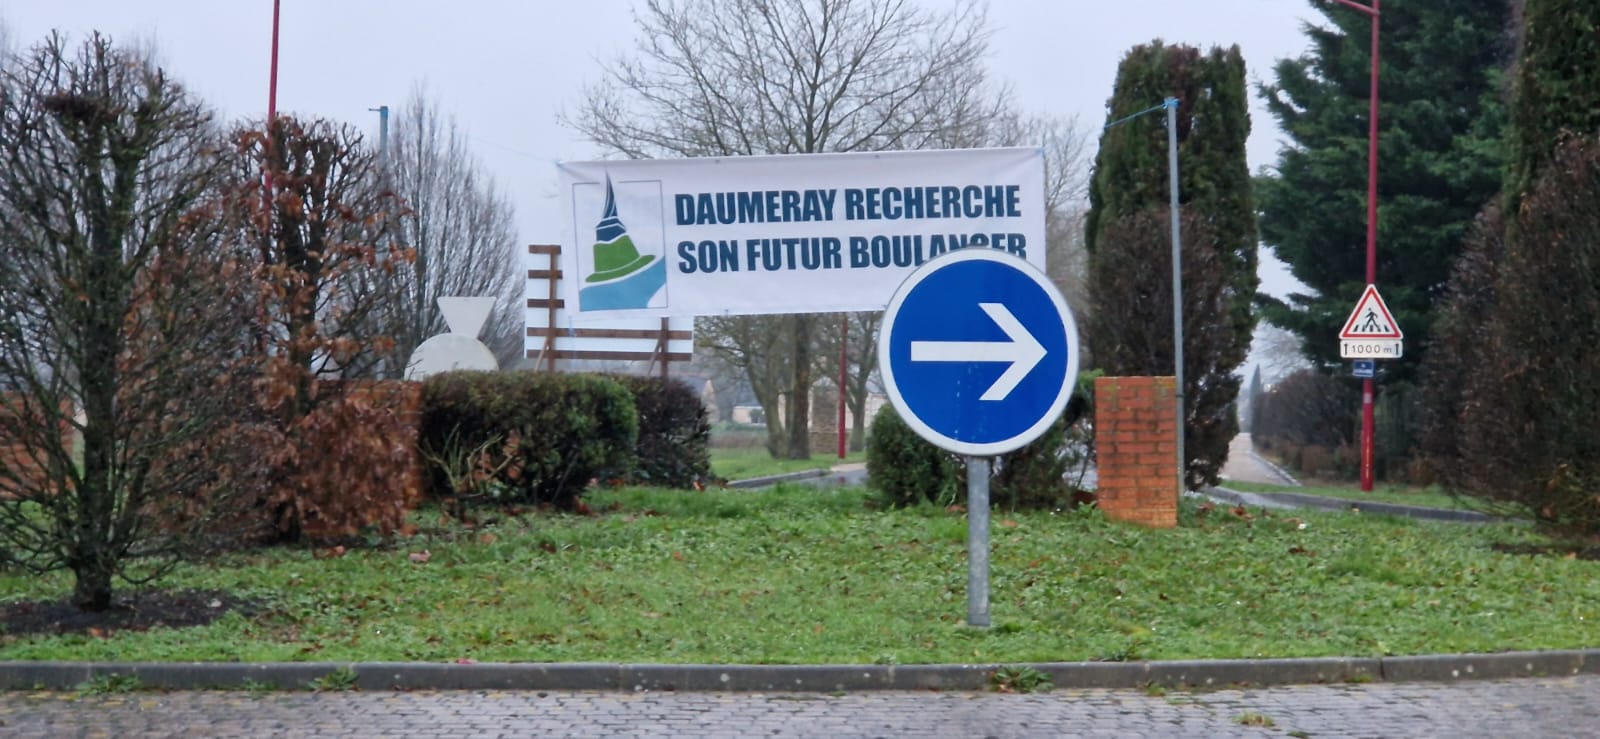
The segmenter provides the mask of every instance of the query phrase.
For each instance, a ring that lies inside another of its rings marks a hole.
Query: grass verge
[[[1390,485],[1374,486],[1373,491],[1361,491],[1358,484],[1344,485],[1317,483],[1295,486],[1277,485],[1225,480],[1223,486],[1237,491],[1260,493],[1292,493],[1350,500],[1357,503],[1366,502],[1376,502],[1454,510],[1471,510],[1470,502],[1445,493],[1433,487],[1424,488]]]
[[[0,635],[0,658],[12,660],[218,661],[587,661],[667,663],[962,663],[1372,655],[1600,646],[1600,563],[1554,556],[1500,553],[1491,544],[1539,542],[1527,527],[1505,524],[1464,526],[1370,515],[1246,512],[1183,502],[1180,528],[1160,531],[1108,522],[1097,512],[995,513],[991,532],[992,630],[965,627],[965,517],[942,509],[871,511],[865,491],[784,485],[765,491],[692,493],[629,489],[597,493],[590,502],[602,515],[496,514],[469,528],[434,511],[417,514],[423,532],[392,547],[336,552],[285,548],[232,554],[183,565],[163,582],[168,589],[225,589],[267,604],[254,618],[233,614],[201,627],[38,636]],[[0,592],[7,601],[56,598],[70,591],[69,578],[0,572]]]
[[[826,470],[838,464],[864,462],[865,456],[863,452],[853,452],[848,454],[845,460],[838,459],[836,454],[819,454],[805,460],[775,459],[762,447],[752,448],[711,448],[710,453],[713,473],[724,480],[742,480],[817,469]]]

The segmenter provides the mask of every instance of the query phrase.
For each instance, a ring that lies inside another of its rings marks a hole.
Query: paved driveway
[[[1297,481],[1278,470],[1259,457],[1254,451],[1251,435],[1247,433],[1239,433],[1230,442],[1229,455],[1221,472],[1222,479],[1269,484],[1286,485],[1297,485]]]
[[[1227,736],[1266,737],[1600,737],[1600,674],[1561,678],[1445,683],[1379,683],[1146,695],[1143,691],[1075,690],[1035,694],[870,692],[837,696],[806,694],[537,692],[519,693],[444,692],[274,693],[189,692],[78,697],[59,693],[0,693],[0,737],[110,736],[259,737],[391,736],[734,737],[1170,737]]]

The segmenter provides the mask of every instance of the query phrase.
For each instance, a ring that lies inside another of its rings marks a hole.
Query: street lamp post
[[[382,105],[377,107],[368,109],[369,111],[378,113],[380,125],[379,146],[380,157],[386,160],[388,151],[389,111],[389,106]]]
[[[1366,283],[1376,285],[1377,170],[1378,132],[1378,111],[1380,0],[1369,0],[1370,6],[1350,0],[1334,0],[1339,3],[1367,15],[1371,21],[1369,119],[1366,266]],[[1370,377],[1363,380],[1361,455],[1361,491],[1371,491],[1373,486],[1374,426],[1374,380]]]
[[[1183,324],[1181,256],[1180,205],[1179,191],[1180,181],[1176,117],[1180,100],[1168,96],[1161,104],[1108,123],[1102,130],[1109,129],[1158,110],[1166,111],[1168,147],[1169,199],[1173,309],[1175,414],[1177,430],[1175,444],[1177,476],[1177,489],[1180,495],[1187,490],[1185,443],[1186,421],[1184,381]]]

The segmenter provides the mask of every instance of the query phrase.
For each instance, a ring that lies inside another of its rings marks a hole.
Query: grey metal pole
[[[1177,99],[1169,97],[1164,102],[1167,113],[1169,156],[1169,183],[1173,301],[1173,325],[1175,356],[1176,439],[1178,485],[1180,495],[1186,487],[1186,463],[1184,439],[1186,426],[1184,382],[1183,317],[1181,277],[1181,246],[1179,200],[1179,165],[1177,139]]]
[[[380,156],[386,156],[388,147],[388,130],[389,108],[386,104],[375,108],[369,108],[369,111],[374,111],[379,113],[380,121]]]
[[[986,457],[967,456],[966,460],[968,477],[967,484],[968,499],[967,506],[969,525],[968,548],[968,622],[971,627],[990,627],[989,600],[989,527],[990,459]]]

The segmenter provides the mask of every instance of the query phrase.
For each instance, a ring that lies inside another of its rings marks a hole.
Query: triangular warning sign
[[[1375,285],[1369,284],[1358,301],[1340,333],[1340,339],[1402,339],[1403,335],[1397,323],[1379,294]]]

